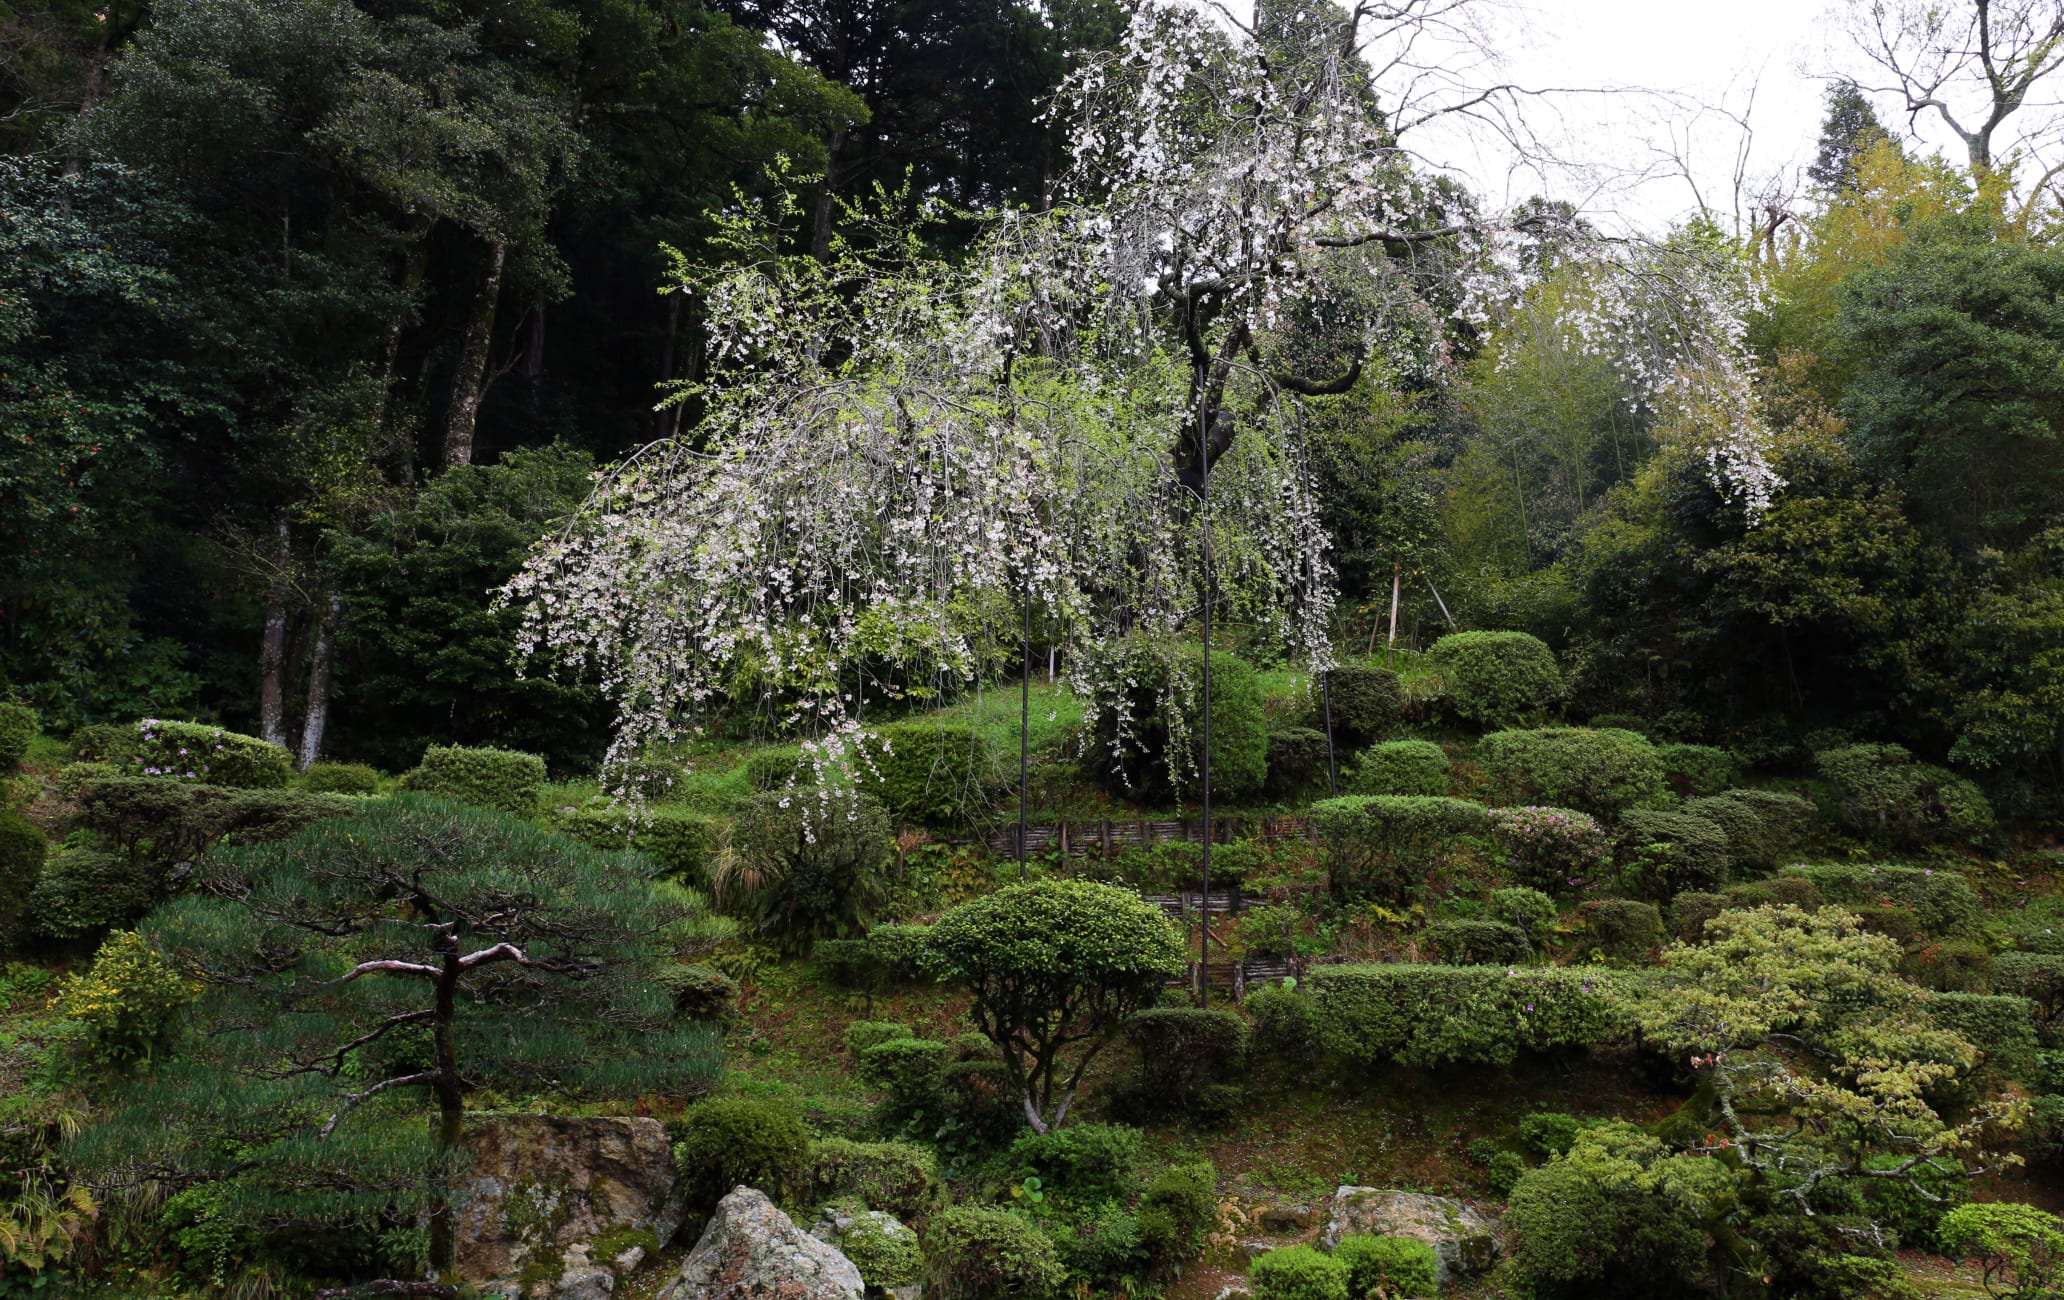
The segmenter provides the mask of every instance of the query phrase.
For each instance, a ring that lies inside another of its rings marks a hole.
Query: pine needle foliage
[[[162,906],[140,929],[148,942],[201,987],[179,1058],[120,1089],[108,1118],[74,1143],[73,1159],[103,1186],[183,1186],[222,1180],[228,1201],[269,1224],[344,1225],[430,1212],[430,1261],[447,1265],[451,1247],[438,1189],[462,1134],[466,1094],[489,1087],[506,1095],[594,1097],[693,1093],[707,1088],[721,1070],[721,1039],[710,1025],[676,1022],[670,994],[652,977],[664,960],[693,946],[705,928],[699,897],[652,878],[643,859],[598,850],[503,813],[407,794],[311,827],[293,838],[209,858],[201,888]]]

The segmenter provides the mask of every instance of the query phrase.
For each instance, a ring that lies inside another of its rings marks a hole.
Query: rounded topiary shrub
[[[738,1185],[752,1186],[779,1202],[801,1179],[808,1168],[809,1138],[796,1109],[784,1101],[758,1096],[719,1096],[700,1101],[671,1126],[682,1190],[690,1211],[708,1214],[720,1200]]]
[[[1249,1283],[1256,1300],[1350,1300],[1350,1270],[1348,1264],[1309,1245],[1296,1245],[1269,1251],[1254,1258],[1249,1265]]]
[[[45,836],[21,814],[0,809],[0,950],[11,950],[20,942],[27,921],[26,904],[40,879],[48,847]]]
[[[911,1039],[916,1037],[910,1027],[899,1022],[883,1021],[858,1021],[848,1026],[842,1040],[847,1051],[857,1058],[875,1046],[892,1041]]]
[[[1376,745],[1365,751],[1357,761],[1354,786],[1355,793],[1380,795],[1446,796],[1451,783],[1451,764],[1446,752],[1438,745],[1424,740],[1398,740]]]
[[[1728,834],[1720,824],[1692,813],[1634,809],[1623,816],[1618,839],[1618,857],[1623,883],[1630,892],[1661,902],[1685,890],[1713,890],[1727,882],[1732,860]]]
[[[1596,951],[1609,959],[1638,962],[1662,942],[1664,935],[1660,909],[1653,904],[1628,899],[1606,898],[1585,901],[1579,908],[1579,920],[1585,933],[1584,949]]]
[[[551,821],[562,833],[598,848],[639,852],[668,877],[698,889],[708,885],[719,836],[715,821],[704,814],[669,805],[646,805],[639,808],[599,806],[580,807],[557,813]]]
[[[1768,870],[1776,865],[1779,835],[1757,808],[1723,795],[1688,798],[1678,809],[1684,814],[1702,818],[1721,828],[1726,833],[1731,859],[1737,867],[1750,870]]]
[[[1145,1134],[1135,1127],[1106,1124],[1073,1124],[1044,1133],[1026,1132],[1013,1143],[1008,1156],[1016,1179],[1038,1177],[1046,1187],[1083,1204],[1128,1199],[1136,1184],[1135,1170]]]
[[[987,790],[998,778],[996,759],[983,732],[966,724],[911,720],[880,728],[880,746],[869,745],[861,785],[901,822],[957,826],[979,815],[987,804]],[[869,762],[874,772],[864,771]]]
[[[946,1300],[1043,1300],[1057,1293],[1068,1276],[1053,1243],[1034,1222],[1012,1211],[991,1207],[960,1205],[945,1209],[931,1217],[923,1242],[929,1295]]]
[[[292,775],[292,760],[285,749],[254,737],[203,724],[146,719],[136,724],[134,742],[126,763],[133,774],[166,777],[236,788],[276,788],[288,785]]]
[[[1842,822],[1854,832],[1886,843],[1909,844],[1980,837],[1991,833],[1995,824],[1992,808],[1972,781],[1944,769],[1914,761],[1908,750],[1896,745],[1862,744],[1824,751],[1815,759],[1820,774],[1834,790]]]
[[[1407,1300],[1437,1296],[1439,1261],[1432,1247],[1420,1240],[1358,1234],[1342,1236],[1332,1255],[1348,1269],[1350,1296],[1363,1297],[1377,1294]]]
[[[1426,944],[1442,963],[1452,965],[1498,965],[1523,963],[1530,955],[1531,947],[1527,934],[1516,926],[1489,920],[1456,920],[1436,923],[1428,928],[1425,934]]]
[[[686,965],[671,965],[660,968],[654,980],[672,994],[676,1015],[685,1020],[726,1024],[737,1017],[739,984],[727,974],[709,967]]]
[[[1307,790],[1325,786],[1329,776],[1329,756],[1327,740],[1322,731],[1304,727],[1287,727],[1272,730],[1268,733],[1266,790],[1273,795],[1288,796]],[[1337,747],[1332,761],[1338,761]]]
[[[1560,911],[1551,897],[1537,889],[1521,886],[1493,890],[1489,905],[1491,919],[1516,927],[1531,941],[1536,942],[1547,937],[1560,919]]]
[[[886,1294],[921,1281],[923,1276],[923,1256],[917,1233],[894,1218],[878,1213],[860,1213],[837,1239],[836,1246],[856,1267],[868,1289],[868,1294]]]
[[[535,755],[502,749],[434,746],[427,749],[419,766],[402,777],[403,788],[444,797],[525,817],[535,815],[546,774],[545,760]]]
[[[1328,707],[1336,743],[1366,743],[1391,734],[1403,721],[1407,701],[1398,674],[1386,668],[1338,664],[1327,673],[1314,701],[1314,715],[1322,728]]]
[[[888,894],[894,855],[891,824],[881,807],[867,796],[834,795],[827,801],[770,791],[754,797],[735,817],[727,853],[721,854],[712,880],[715,899],[723,910],[746,921],[759,937],[788,952],[804,952],[818,939],[863,936]]]
[[[1505,1218],[1514,1272],[1531,1294],[1546,1297],[1648,1297],[1683,1294],[1704,1272],[1706,1240],[1696,1208],[1643,1186],[1625,1172],[1634,1161],[1589,1155],[1595,1139],[1580,1137],[1587,1158],[1564,1156],[1523,1174],[1510,1194]],[[1610,1126],[1614,1131],[1595,1141],[1633,1150],[1643,1163],[1652,1161],[1661,1144],[1619,1133],[1628,1126]]]
[[[1244,1072],[1250,1037],[1249,1025],[1237,1014],[1224,1008],[1154,1007],[1133,1015],[1124,1025],[1124,1036],[1136,1052],[1138,1063],[1131,1077],[1121,1082],[1125,1115],[1200,1115],[1217,1107],[1205,1103],[1229,1103],[1236,1099],[1231,1084]]]
[[[1658,746],[1657,751],[1669,783],[1676,793],[1685,797],[1713,795],[1738,784],[1742,769],[1734,756],[1719,748],[1696,744],[1671,743]]]
[[[30,929],[41,938],[67,942],[87,938],[133,924],[158,901],[166,866],[153,858],[112,852],[88,845],[62,845],[48,855],[28,897],[27,914]]]
[[[1564,687],[1562,675],[1551,649],[1539,639],[1522,632],[1471,631],[1449,634],[1435,643],[1428,657],[1441,676],[1449,708],[1463,719],[1486,728],[1509,727],[1539,718],[1561,699]]]
[[[1489,815],[1493,848],[1501,865],[1514,885],[1532,888],[1554,897],[1581,892],[1596,882],[1612,858],[1613,841],[1599,822],[1588,814],[1571,809],[1531,806],[1492,809]]]
[[[1479,754],[1488,777],[1508,802],[1574,808],[1611,820],[1632,807],[1662,807],[1673,801],[1659,754],[1649,740],[1633,732],[1574,728],[1499,731],[1483,738]]]
[[[1318,802],[1310,808],[1311,825],[1327,849],[1333,893],[1342,898],[1369,896],[1391,901],[1408,901],[1420,891],[1426,872],[1444,862],[1449,851],[1464,838],[1483,833],[1488,827],[1488,811],[1476,803],[1443,797],[1383,796],[1352,796]]]
[[[1199,646],[1135,636],[1089,651],[1093,662],[1085,666],[1092,688],[1084,715],[1095,741],[1087,761],[1111,793],[1147,803],[1166,802],[1199,788],[1203,756],[1202,655]],[[1211,666],[1211,759],[1213,795],[1230,799],[1260,790],[1266,778],[1268,738],[1259,682],[1251,665],[1236,656],[1214,650]]]
[[[902,1142],[861,1142],[840,1138],[824,1138],[810,1149],[806,1199],[816,1203],[844,1195],[858,1196],[869,1208],[885,1211],[905,1220],[917,1219],[929,1210],[939,1188],[936,1161],[929,1149]]]
[[[9,700],[0,700],[0,772],[12,769],[24,759],[40,730],[40,720],[35,711],[27,706]]]
[[[311,792],[364,796],[377,794],[380,786],[380,773],[366,764],[320,762],[311,765],[302,772],[300,780],[301,788]]]

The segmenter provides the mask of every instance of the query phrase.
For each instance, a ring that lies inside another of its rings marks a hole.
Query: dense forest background
[[[661,388],[705,364],[697,301],[665,287],[671,249],[699,257],[725,204],[800,180],[793,245],[823,252],[853,199],[907,189],[967,211],[1048,200],[1065,130],[1043,110],[1077,50],[1112,49],[1125,23],[1116,3],[607,0],[166,0],[0,4],[0,677],[51,729],[152,715],[212,720],[317,754],[406,768],[429,742],[508,745],[585,769],[606,742],[610,708],[593,688],[514,668],[514,617],[491,594],[584,495],[592,469],[678,428]],[[1695,419],[1659,419],[1622,365],[1581,338],[1598,289],[1584,263],[1533,240],[1496,319],[1463,324],[1450,303],[1398,300],[1397,333],[1438,326],[1417,367],[1372,366],[1352,391],[1312,403],[1308,429],[1342,592],[1336,635],[1352,650],[1375,644],[1396,591],[1407,642],[1460,625],[1533,631],[1572,667],[1574,717],[1635,716],[1659,738],[1723,744],[1755,764],[1780,766],[1844,739],[1896,742],[1974,774],[2009,816],[2053,815],[2064,798],[2064,256],[2041,192],[2006,159],[1947,162],[1900,140],[1853,87],[1835,85],[1806,186],[1743,223],[1703,217],[1668,236],[1726,250],[1763,289],[1747,323],[1780,491],[1759,518],[1715,485]],[[971,215],[927,228],[950,250],[979,227]],[[1474,210],[1448,185],[1427,202]]]

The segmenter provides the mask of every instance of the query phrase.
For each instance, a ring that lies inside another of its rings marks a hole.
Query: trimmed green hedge
[[[360,796],[370,796],[378,793],[381,779],[378,771],[369,765],[353,763],[317,762],[304,770],[299,781],[300,788],[313,793],[327,793]]]
[[[1539,639],[1523,632],[1471,631],[1445,635],[1430,648],[1428,658],[1441,674],[1450,708],[1463,719],[1487,727],[1508,727],[1537,719],[1561,699],[1565,683],[1552,651]]]
[[[1680,796],[1693,797],[1714,795],[1738,784],[1742,768],[1733,755],[1719,748],[1699,744],[1667,743],[1657,748],[1669,784]]]
[[[2023,997],[2038,1005],[2046,1018],[2054,1017],[2060,1005],[2064,1003],[2064,954],[2020,951],[2000,953],[1994,958],[1993,983],[1996,992]]]
[[[40,732],[40,721],[36,712],[27,706],[9,700],[0,700],[0,773],[18,765],[26,756],[34,740]]]
[[[1068,1275],[1051,1239],[1031,1220],[1011,1210],[967,1205],[952,1206],[932,1216],[924,1236],[928,1296],[944,1300],[1042,1300],[1059,1292]]]
[[[805,1183],[809,1202],[817,1203],[843,1195],[857,1195],[870,1209],[883,1210],[906,1222],[924,1216],[936,1198],[939,1182],[935,1158],[927,1148],[900,1142],[861,1142],[838,1138],[824,1138],[811,1145]]]
[[[1595,948],[1608,958],[1626,961],[1639,961],[1663,941],[1663,929],[1660,911],[1654,904],[1619,898],[1589,899],[1579,906],[1579,919],[1589,940],[1588,948]]]
[[[61,845],[48,855],[27,899],[28,926],[39,937],[66,942],[89,938],[132,925],[157,903],[167,867],[151,857],[112,853],[87,845]],[[0,843],[0,860],[6,856],[5,843]],[[5,840],[6,831],[0,828],[0,842]]]
[[[280,788],[289,784],[293,771],[291,757],[285,749],[257,738],[198,723],[146,719],[136,724],[128,765],[133,774],[178,779],[235,788]]]
[[[44,835],[23,816],[10,810],[0,809],[0,951],[10,951],[18,944],[27,923],[26,905],[40,878],[48,848]]]
[[[1255,1300],[1351,1300],[1349,1289],[1350,1272],[1348,1264],[1323,1253],[1311,1246],[1299,1244],[1271,1250],[1254,1258],[1249,1265],[1249,1282]]]
[[[1991,806],[1973,782],[1948,770],[1914,761],[1909,751],[1898,745],[1861,744],[1825,751],[1815,758],[1820,775],[1833,787],[1842,822],[1854,832],[1883,841],[1906,844],[1970,838],[1990,834],[1995,824]]]
[[[1134,636],[1090,651],[1100,663],[1093,679],[1099,684],[1093,701],[1094,740],[1086,761],[1109,791],[1122,797],[1152,803],[1172,800],[1179,785],[1186,794],[1198,785],[1203,754],[1201,648],[1194,645]],[[1268,733],[1259,681],[1251,664],[1235,655],[1214,651],[1211,663],[1211,753],[1213,794],[1230,800],[1262,789],[1267,776]]]
[[[1660,756],[1649,740],[1633,732],[1574,728],[1501,731],[1485,737],[1480,745],[1484,769],[1506,802],[1549,805],[1577,809],[1612,820],[1633,807],[1664,807],[1672,800]]]
[[[1446,753],[1439,745],[1424,740],[1398,740],[1376,745],[1363,752],[1356,764],[1354,792],[1359,794],[1401,796],[1446,796],[1451,784],[1451,763]]]
[[[696,888],[708,889],[718,837],[715,820],[706,815],[667,805],[648,805],[642,808],[590,806],[556,814],[551,820],[557,829],[572,838],[602,850],[632,850],[644,855],[668,877]]]
[[[1786,868],[1779,879],[1792,878],[1809,882],[1824,901],[1850,907],[1874,904],[1906,907],[1928,933],[1939,938],[1973,938],[1980,934],[1984,917],[1983,903],[1973,887],[1956,871],[1885,864],[1798,864]]]
[[[1623,815],[1618,840],[1618,856],[1623,884],[1632,893],[1661,902],[1685,890],[1712,890],[1727,883],[1732,862],[1729,835],[1722,825],[1693,813],[1634,808]]]
[[[1321,730],[1294,726],[1269,730],[1267,741],[1267,792],[1280,797],[1291,796],[1325,785],[1328,775],[1328,750],[1326,738]],[[1338,763],[1344,756],[1336,745],[1333,760]]]
[[[450,798],[466,803],[503,810],[519,816],[535,816],[546,775],[545,760],[535,755],[502,749],[434,746],[427,749],[418,767],[402,777],[402,788]]]
[[[909,721],[884,726],[879,732],[886,749],[869,745],[867,752],[880,776],[879,783],[863,776],[863,785],[896,819],[929,825],[958,826],[979,816],[987,804],[987,790],[998,778],[996,759],[985,733],[969,725],[931,721]]]
[[[1517,926],[1488,920],[1453,920],[1434,924],[1426,930],[1427,944],[1442,963],[1453,965],[1510,965],[1524,963],[1532,953],[1527,933]]]
[[[792,1105],[765,1096],[719,1096],[700,1101],[669,1126],[686,1204],[692,1212],[708,1213],[734,1188],[742,1183],[758,1188],[776,1200],[785,1200],[808,1168],[809,1137]]]
[[[1934,993],[1927,1002],[1929,1013],[1939,1026],[1960,1033],[1982,1052],[1980,1066],[2013,1080],[2025,1082],[2037,1077],[2039,1043],[2035,1028],[2033,1003],[2023,997],[1955,992]]]
[[[1348,1062],[1363,1066],[1388,1061],[1419,1068],[1461,1064],[1508,1065],[1523,1051],[1543,1052],[1589,1047],[1618,1037],[1619,1026],[1605,993],[1606,974],[1573,969],[1395,964],[1321,966],[1310,970],[1299,992],[1309,1000],[1320,1045]]]
[[[1406,901],[1418,894],[1426,869],[1443,861],[1452,841],[1489,830],[1489,813],[1482,805],[1451,798],[1402,796],[1350,796],[1315,803],[1310,810],[1311,825],[1329,853],[1334,892],[1341,897],[1370,895],[1395,901]]]
[[[1365,743],[1390,735],[1403,721],[1407,700],[1398,674],[1386,668],[1338,665],[1331,669],[1322,688],[1313,692],[1313,715],[1317,726],[1324,727],[1325,709],[1329,702],[1336,744]],[[1330,693],[1330,702],[1323,693]]]

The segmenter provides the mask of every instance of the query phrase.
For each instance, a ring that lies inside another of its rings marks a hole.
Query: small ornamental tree
[[[431,1267],[450,1267],[453,1231],[440,1184],[462,1136],[466,1093],[477,1089],[584,1096],[697,1093],[721,1070],[720,1030],[677,1020],[669,991],[651,977],[663,961],[700,941],[699,902],[683,889],[650,881],[639,866],[503,814],[407,795],[309,828],[291,839],[208,858],[202,887],[162,906],[139,931],[149,946],[200,988],[179,1059],[114,1092],[109,1115],[74,1142],[71,1160],[101,1186],[220,1184],[225,1206],[275,1225],[408,1220],[427,1214]]]
[[[1009,1077],[1021,1094],[1026,1117],[1036,1132],[1046,1133],[1063,1122],[1089,1062],[1113,1039],[1126,1019],[1155,1002],[1164,986],[1185,969],[1181,936],[1163,914],[1128,890],[1084,881],[1049,880],[1013,886],[953,908],[931,929],[922,961],[931,974],[965,985],[974,995],[970,1015],[982,1033],[1001,1050]]]

